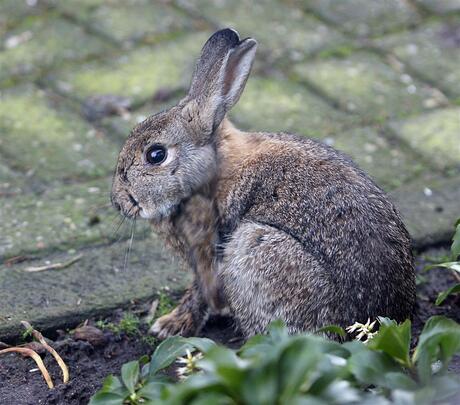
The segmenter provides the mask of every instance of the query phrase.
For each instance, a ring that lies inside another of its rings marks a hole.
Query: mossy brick
[[[106,128],[107,132],[113,140],[120,144],[125,143],[124,142],[131,131],[136,125],[143,121],[148,117],[171,107],[179,101],[179,98],[175,97],[168,102],[156,103],[148,103],[137,109],[124,114],[121,116],[116,116],[106,117],[101,120],[101,125]]]
[[[451,12],[455,12],[460,11],[460,0],[414,0],[418,3],[425,8],[433,12],[441,14],[445,14]]]
[[[439,178],[433,178],[428,181],[416,181],[391,192],[390,197],[399,209],[402,215],[404,221],[410,233],[415,247],[420,248],[444,242],[450,242],[454,231],[454,225],[459,216],[460,186],[460,177],[449,179]]]
[[[0,266],[0,301],[2,305],[0,317],[0,341],[16,338],[24,332],[19,321],[26,319],[36,328],[46,334],[49,330],[53,332],[58,328],[72,327],[92,316],[103,316],[117,308],[129,305],[133,302],[137,302],[158,297],[159,292],[166,290],[173,292],[182,291],[190,279],[190,274],[180,270],[178,264],[173,261],[168,251],[164,250],[161,242],[153,235],[147,239],[134,241],[127,266],[124,265],[127,242],[118,243],[109,246],[88,248],[67,253],[50,254],[38,259],[10,266]],[[41,266],[51,263],[64,263],[81,255],[81,259],[67,268],[30,273],[24,270],[32,266]]]
[[[386,136],[383,131],[372,127],[365,127],[361,128],[356,128],[337,134],[332,135],[325,139],[326,143],[347,154],[382,187],[387,191],[397,188],[420,176],[422,173],[430,170],[426,163],[410,149]]]
[[[361,37],[380,35],[388,31],[413,24],[420,20],[420,16],[416,11],[407,1],[400,0],[304,0],[300,2],[307,7],[317,13],[325,19],[333,23],[342,29]]]
[[[96,242],[101,243],[124,237],[129,235],[129,221],[125,221],[116,234],[117,227],[121,220],[117,212],[110,205],[110,193],[111,179],[102,179],[95,181],[52,188],[41,194],[28,194],[2,199],[0,206],[0,257],[6,258],[14,256],[53,250],[65,250]]]
[[[141,40],[145,42],[154,42],[159,38],[163,39],[177,32],[186,31],[191,31],[194,27],[193,20],[164,2],[139,1],[131,2],[120,1],[108,3],[95,8],[85,16],[83,21],[98,31],[99,31],[121,43],[129,43]]]
[[[46,15],[29,17],[22,20],[21,24],[6,34],[4,42],[4,49],[0,54],[0,83],[5,81],[11,77],[35,73],[42,69],[68,61],[85,58],[91,55],[100,54],[109,45],[97,37],[89,35],[79,26],[60,18],[53,13],[47,13]]]
[[[460,99],[460,45],[459,41],[460,29],[460,18],[441,21],[429,22],[420,27],[414,31],[401,33],[380,39],[377,44],[387,51],[391,51],[394,54],[402,61],[415,70],[422,76],[435,83],[447,94]]]
[[[333,58],[325,60],[320,60],[310,63],[300,63],[294,66],[294,74],[309,81],[332,99],[337,100],[343,108],[351,112],[357,113],[368,122],[382,122],[389,118],[396,118],[422,112],[428,109],[446,103],[443,95],[436,90],[418,81],[407,74],[398,73],[386,64],[375,55],[363,52],[356,52],[345,59]]]
[[[23,173],[18,173],[2,163],[0,155],[0,202],[2,198],[7,198],[21,193],[25,189],[27,181],[26,177]]]
[[[460,108],[449,108],[434,111],[430,113],[417,116],[401,121],[392,123],[391,126],[397,135],[407,143],[414,149],[418,151],[440,168],[455,167],[460,168]]]
[[[20,0],[2,0],[0,3],[0,35],[8,28],[17,23],[21,19],[27,16],[33,15],[37,15],[43,12],[47,9],[47,5],[45,1],[41,0],[32,1]]]
[[[91,11],[100,6],[106,3],[114,3],[115,0],[83,0],[73,1],[51,0],[46,0],[46,2],[65,14],[70,15],[81,17],[87,16]],[[125,0],[125,3],[131,3],[136,2],[136,0]]]
[[[91,96],[108,94],[129,98],[131,102],[135,104],[144,102],[153,96],[159,90],[189,86],[193,69],[203,43],[208,36],[203,33],[194,33],[177,38],[173,41],[162,42],[161,45],[141,47],[117,57],[91,62],[59,71],[48,76],[48,82],[60,92],[71,96],[83,101]]]
[[[231,27],[239,31],[242,37],[250,36],[255,38],[260,43],[259,48],[260,52],[266,53],[271,49],[273,57],[288,56],[298,58],[322,48],[342,43],[345,38],[337,31],[314,17],[291,5],[287,5],[282,2],[272,0],[264,2],[256,2],[248,0],[231,1],[227,0],[219,1],[197,0],[179,0],[180,5],[196,14],[204,17],[221,27]]]
[[[44,92],[32,86],[22,86],[18,88],[5,90],[0,93],[0,150],[4,158],[11,167],[27,174],[35,180],[50,183],[60,180],[90,179],[106,175],[112,171],[119,148],[109,141],[103,132],[94,128],[87,123],[78,115],[67,111]]]
[[[329,106],[325,101],[308,91],[305,87],[298,83],[284,79],[278,79],[254,76],[249,79],[242,97],[229,116],[244,129],[260,131],[279,131],[294,132],[314,137],[322,138],[328,135],[342,130],[356,124],[353,118]]]

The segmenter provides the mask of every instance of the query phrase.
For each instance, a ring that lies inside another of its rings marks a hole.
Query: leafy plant
[[[427,267],[427,271],[434,268],[444,268],[450,270],[455,277],[460,281],[460,261],[457,261],[460,255],[460,217],[456,222],[455,227],[456,229],[452,240],[452,244],[450,249],[451,253],[451,261],[433,265]],[[450,287],[446,290],[439,293],[437,298],[435,302],[436,305],[441,305],[449,295],[460,293],[460,282]]]
[[[424,328],[414,351],[410,351],[411,331],[410,321],[399,324],[386,318],[380,318],[380,330],[365,344],[359,341],[346,342],[341,344],[317,335],[306,334],[290,336],[280,322],[272,323],[267,334],[254,336],[238,351],[217,345],[209,339],[173,337],[160,344],[147,364],[145,358],[138,362],[131,362],[122,367],[121,378],[111,376],[107,378],[102,389],[91,399],[90,405],[111,404],[163,404],[170,405],[191,404],[195,405],[220,404],[345,404],[386,404],[390,403],[419,404],[431,403],[434,399],[441,402],[460,394],[460,381],[458,377],[448,373],[447,368],[450,361],[455,354],[460,352],[460,325],[449,319],[437,316],[429,319]],[[194,362],[194,368],[199,370],[184,380],[177,382],[166,376],[165,371],[179,357],[187,353],[189,360],[195,350],[203,354],[203,358]],[[335,333],[341,329],[329,328],[327,333]]]
[[[158,299],[158,306],[156,312],[156,317],[160,317],[172,311],[176,305],[177,304],[175,300],[169,296],[166,292],[161,291],[159,294]]]
[[[96,322],[96,326],[101,329],[109,330],[117,335],[125,334],[128,336],[134,336],[139,335],[140,319],[136,316],[130,312],[126,312],[118,323],[108,322],[101,320]]]

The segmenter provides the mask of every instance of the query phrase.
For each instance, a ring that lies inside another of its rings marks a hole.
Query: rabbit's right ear
[[[221,122],[225,115],[239,99],[251,70],[258,42],[251,38],[240,40],[237,32],[231,29],[223,29],[212,35],[204,45],[193,75],[191,86],[183,112],[189,121],[195,121],[199,126],[200,132],[207,136],[211,135]]]

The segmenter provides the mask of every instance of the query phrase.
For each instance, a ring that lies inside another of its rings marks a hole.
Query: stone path
[[[0,4],[0,339],[16,334],[19,321],[25,319],[42,328],[64,325],[133,300],[153,296],[159,288],[182,289],[186,277],[143,225],[138,225],[128,267],[124,265],[130,224],[123,224],[116,234],[118,219],[109,204],[110,177],[119,149],[130,128],[146,116],[174,103],[188,84],[195,59],[204,40],[218,27],[233,26],[244,36],[254,36],[260,43],[257,63],[240,102],[231,115],[243,129],[286,130],[317,138],[348,153],[390,193],[403,213],[417,249],[450,239],[453,222],[460,214],[460,0],[362,0],[208,1],[89,0],[71,1],[45,0],[3,0]],[[29,273],[26,268],[65,262],[76,257],[82,258],[65,269]]]

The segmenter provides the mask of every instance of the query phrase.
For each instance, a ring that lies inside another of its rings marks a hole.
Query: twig
[[[80,260],[83,256],[82,253],[66,262],[53,263],[53,264],[46,265],[34,267],[33,266],[25,268],[24,271],[29,272],[38,272],[48,270],[57,270],[66,268],[70,266]]]
[[[452,273],[454,277],[455,277],[458,282],[460,282],[460,274],[456,271],[452,270]]]
[[[50,376],[40,356],[34,351],[27,348],[15,347],[0,350],[0,354],[12,352],[16,352],[32,358],[36,363],[42,374],[47,384],[50,389],[54,388],[54,385]]]
[[[158,308],[159,302],[158,298],[157,300],[156,298],[151,304],[150,308],[147,315],[145,316],[144,320],[146,323],[150,323],[155,317]]]
[[[33,335],[53,356],[62,370],[63,378],[63,382],[66,383],[69,381],[69,373],[67,365],[65,364],[63,360],[60,356],[46,341],[41,333],[34,329],[32,327],[27,321],[21,321],[21,323],[27,330],[31,330]]]

